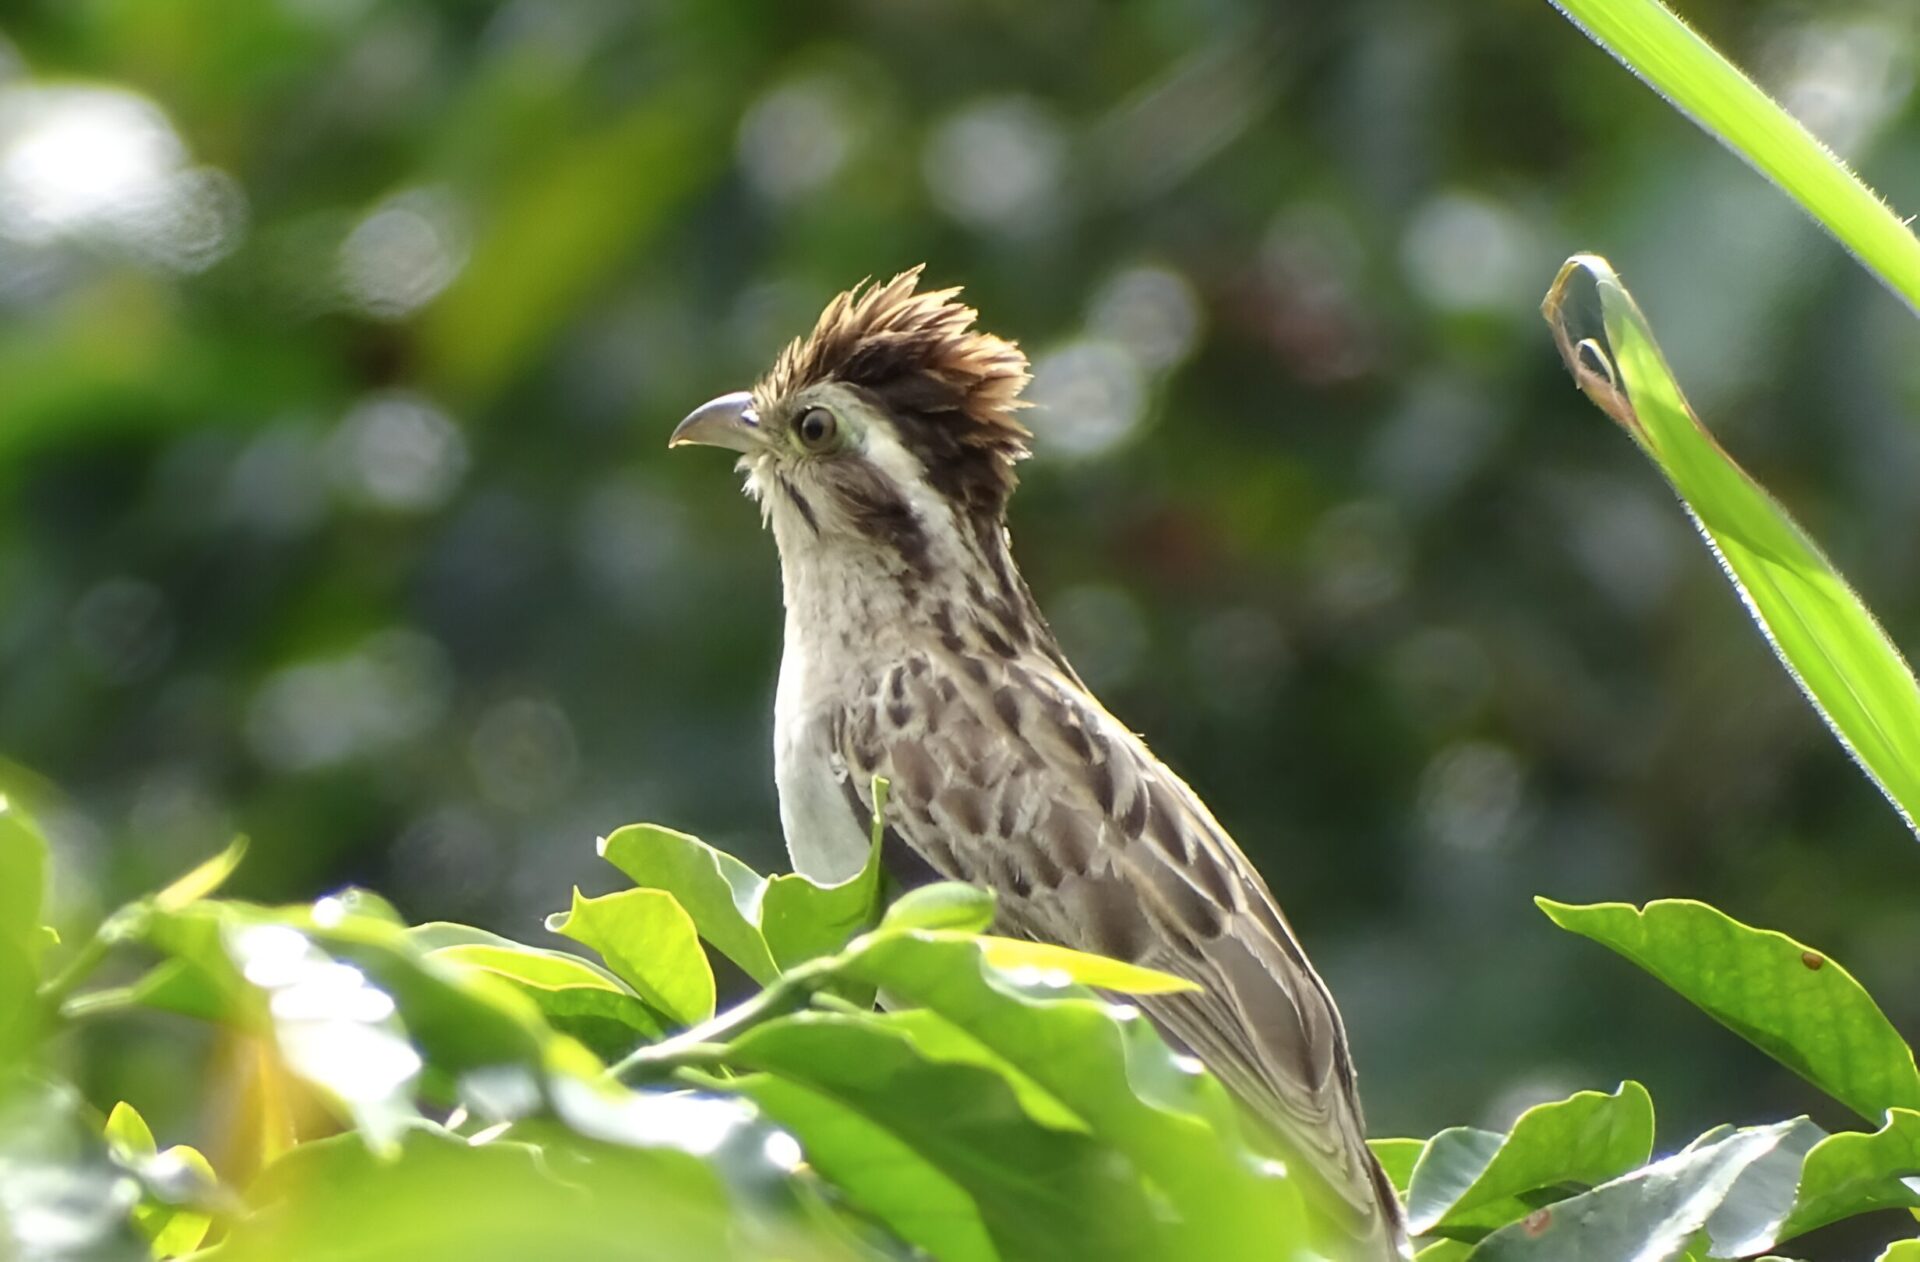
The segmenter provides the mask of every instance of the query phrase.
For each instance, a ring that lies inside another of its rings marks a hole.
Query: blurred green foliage
[[[528,939],[573,886],[614,889],[589,842],[638,817],[686,825],[767,868],[778,861],[767,736],[778,623],[772,548],[722,472],[664,459],[664,434],[691,404],[746,383],[838,288],[924,259],[1037,357],[1038,447],[1012,522],[1019,553],[1072,655],[1109,705],[1192,780],[1266,874],[1343,1001],[1376,1132],[1423,1134],[1466,1119],[1504,1128],[1527,1104],[1635,1076],[1662,1102],[1663,1146],[1718,1120],[1834,1107],[1539,920],[1527,900],[1696,896],[1844,955],[1903,1030],[1920,1028],[1913,856],[1881,804],[1794,694],[1655,480],[1566,383],[1534,309],[1561,256],[1603,246],[1655,318],[1696,406],[1850,575],[1897,643],[1916,643],[1920,384],[1908,315],[1757,178],[1639,88],[1544,5],[1154,3],[733,5],[572,0],[426,4],[371,0],[26,0],[0,28],[0,743],[7,789],[50,825],[57,924],[84,924],[243,830],[260,840],[239,889],[269,901],[364,881],[416,920],[466,919]],[[1687,15],[1903,207],[1920,203],[1911,5],[1855,0],[1836,5],[1696,3]],[[169,1087],[224,1053],[188,1036],[69,1047],[94,1099],[132,1099],[163,1134],[216,1148],[221,1122]],[[26,950],[0,941],[0,995]]]

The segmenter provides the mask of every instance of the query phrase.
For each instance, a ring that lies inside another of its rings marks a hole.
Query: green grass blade
[[[1843,162],[1770,97],[1657,0],[1552,0],[1576,25],[1684,113],[1781,188],[1918,313],[1920,309],[1920,240]]]
[[[1905,660],[1837,570],[1779,504],[1718,445],[1692,412],[1671,374],[1645,318],[1608,263],[1597,256],[1579,255],[1567,261],[1542,306],[1563,358],[1583,391],[1629,433],[1672,484],[1783,664],[1840,740],[1912,828],[1920,812],[1920,688]],[[1562,311],[1568,285],[1582,271],[1598,285],[1607,345],[1573,336]]]

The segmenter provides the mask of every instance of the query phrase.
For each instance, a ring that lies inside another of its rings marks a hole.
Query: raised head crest
[[[1027,404],[1018,396],[1030,377],[1027,359],[1015,343],[973,327],[978,312],[958,299],[959,288],[916,293],[922,269],[917,266],[883,283],[864,283],[838,295],[827,305],[811,334],[788,345],[752,394],[764,415],[805,387],[831,380],[869,392],[896,423],[937,480],[953,477],[970,500],[983,493],[1001,501],[1013,485],[1012,463],[1028,455],[1030,432],[1014,415]]]

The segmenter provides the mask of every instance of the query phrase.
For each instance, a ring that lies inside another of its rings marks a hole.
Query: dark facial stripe
[[[831,461],[831,488],[855,526],[865,534],[897,553],[921,580],[932,578],[930,543],[919,520],[906,500],[881,472],[859,458]]]
[[[820,536],[821,529],[811,504],[783,474],[779,479],[781,489],[795,507],[816,538]]]

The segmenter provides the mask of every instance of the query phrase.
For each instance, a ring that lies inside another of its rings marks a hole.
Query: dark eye
[[[821,407],[812,407],[802,414],[795,425],[795,431],[802,445],[809,450],[818,452],[832,447],[838,434],[837,423],[832,413]]]

